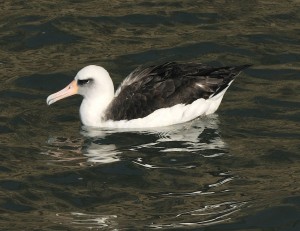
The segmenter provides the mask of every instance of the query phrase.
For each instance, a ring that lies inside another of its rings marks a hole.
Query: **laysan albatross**
[[[47,104],[49,105],[59,100],[78,93],[84,97],[80,107],[80,117],[83,124],[87,126],[102,127],[125,128],[144,128],[165,126],[190,121],[202,115],[207,115],[213,113],[217,110],[226,91],[240,71],[248,67],[250,65],[218,67],[213,67],[199,63],[183,63],[170,62],[160,65],[155,65],[144,68],[140,67],[136,69],[126,77],[115,93],[114,86],[109,74],[105,69],[99,66],[92,65],[85,67],[79,71],[72,82],[66,87],[60,91],[47,97]]]

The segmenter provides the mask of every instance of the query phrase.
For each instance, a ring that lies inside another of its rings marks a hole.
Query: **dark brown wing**
[[[108,120],[128,120],[145,117],[158,109],[170,107],[179,104],[190,104],[194,101],[200,98],[207,99],[216,95],[226,88],[229,84],[241,70],[249,66],[247,65],[232,67],[221,67],[217,68],[202,64],[196,63],[192,63],[182,64],[173,62],[169,62],[161,65],[148,67],[143,69],[138,68],[127,77],[117,91],[116,96],[111,103],[106,111],[105,118]]]

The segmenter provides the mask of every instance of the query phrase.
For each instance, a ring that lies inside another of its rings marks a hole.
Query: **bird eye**
[[[90,79],[86,79],[82,80],[77,80],[79,86],[80,85],[81,86],[86,84],[90,82]]]

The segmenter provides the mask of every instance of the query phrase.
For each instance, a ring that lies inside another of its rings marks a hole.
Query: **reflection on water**
[[[73,161],[76,159],[82,159],[82,156],[75,157],[71,158],[66,155],[66,151],[84,155],[87,159],[86,162],[99,163],[110,163],[122,160],[122,152],[140,152],[144,153],[151,152],[187,152],[191,154],[199,155],[212,158],[226,154],[226,145],[219,135],[218,122],[218,115],[211,115],[206,117],[202,117],[187,123],[164,127],[146,129],[113,129],[82,127],[81,134],[86,138],[72,140],[62,137],[50,137],[47,142],[52,148],[43,152],[43,154],[47,154],[58,159],[56,161]],[[138,157],[132,162],[139,165],[150,168],[163,168],[163,166],[156,166],[150,163],[145,163],[142,157]],[[120,136],[132,136],[135,137],[124,144],[116,142]],[[177,160],[172,158],[173,165]],[[189,168],[194,166],[180,166]],[[151,142],[144,142],[149,140]]]
[[[116,150],[116,146],[114,144],[108,145],[104,145],[93,143],[92,143],[87,147],[83,150],[83,152],[84,156],[88,157],[87,161],[89,162],[98,163],[111,163],[117,161],[118,161],[121,159],[117,156],[123,152]]]
[[[117,229],[118,225],[117,221],[117,216],[115,215],[101,215],[93,214],[81,213],[73,212],[68,214],[64,214],[60,213],[56,214],[55,222],[69,226],[70,225],[75,228],[86,229],[92,229],[90,230],[99,229],[107,229],[112,230]]]
[[[299,126],[300,120],[299,70],[300,64],[299,35],[299,1],[196,1],[51,1],[28,2],[30,1],[3,1],[0,11],[0,78],[0,229],[7,230],[39,229],[48,230],[111,230],[186,229],[223,231],[252,230],[281,230],[298,231],[300,213]],[[163,128],[143,130],[125,130],[91,129],[80,126],[78,112],[81,97],[74,97],[61,102],[53,107],[47,107],[45,103],[46,96],[70,82],[78,70],[89,64],[98,64],[108,69],[116,85],[131,71],[138,66],[175,60],[184,62],[195,61],[217,65],[237,65],[252,63],[253,67],[244,71],[229,89],[216,115],[203,117],[188,123]]]
[[[94,166],[119,162],[126,165],[130,164],[132,169],[144,169],[145,173],[149,171],[178,171],[178,175],[202,165],[203,158],[216,159],[220,158],[228,153],[227,146],[219,134],[219,120],[217,115],[211,115],[202,117],[187,123],[174,125],[169,127],[151,128],[146,130],[140,129],[131,130],[82,127],[81,134],[84,136],[80,139],[71,139],[60,137],[48,139],[49,149],[43,153],[53,157],[52,162],[69,162],[69,165]],[[197,205],[199,202],[188,208],[176,209],[168,214],[162,213],[163,219],[159,222],[155,222],[151,224],[144,224],[150,228],[174,228],[204,226],[230,220],[233,213],[237,212],[246,205],[245,201],[225,201],[216,204],[208,203]],[[205,171],[195,178],[207,183],[200,187],[189,187],[187,182],[191,179],[180,176],[183,180],[176,183],[186,185],[182,188],[177,186],[157,188],[159,191],[140,192],[138,197],[143,197],[143,203],[154,204],[165,201],[190,200],[195,202],[200,198],[216,194],[227,194],[230,190],[225,186],[235,178],[230,172],[223,170],[222,171],[205,173]],[[64,222],[68,222],[76,227],[86,226],[95,228],[108,226],[112,228],[118,226],[122,227],[122,215],[116,213],[112,215],[90,214],[85,214],[75,211],[69,214],[60,214],[58,220],[63,216]],[[159,180],[160,173],[151,180],[147,179],[148,183]],[[144,216],[149,216],[147,211],[143,211]]]
[[[178,222],[174,221],[173,223],[165,224],[160,224],[150,225],[151,228],[161,229],[166,228],[183,228],[198,227],[212,225],[228,221],[232,218],[229,217],[234,213],[239,211],[246,203],[244,202],[223,202],[225,203],[211,205],[207,205],[202,208],[194,210],[179,214],[175,217],[186,216],[186,217],[193,216],[198,217],[198,221],[196,222]]]

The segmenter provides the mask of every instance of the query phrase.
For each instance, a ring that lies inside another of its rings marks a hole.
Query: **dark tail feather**
[[[230,72],[227,77],[224,78],[223,83],[211,97],[213,97],[217,95],[221,92],[226,88],[229,86],[230,82],[231,82],[238,76],[241,71],[253,65],[251,64],[247,64],[245,65],[238,66],[226,67],[222,67],[225,69],[229,70]]]
[[[251,64],[244,64],[246,65],[237,66],[233,67],[234,71],[240,72],[241,71],[253,65]]]

